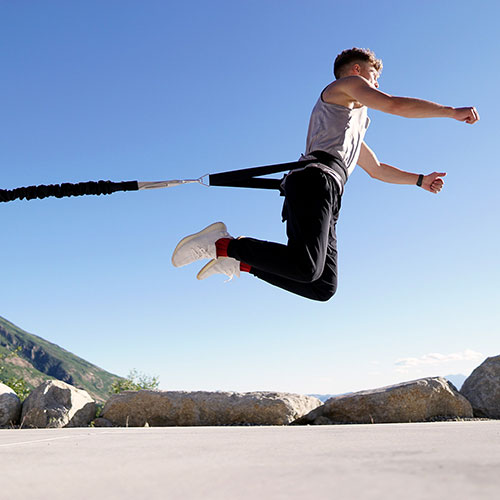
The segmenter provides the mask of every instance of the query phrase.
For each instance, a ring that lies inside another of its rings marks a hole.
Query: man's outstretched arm
[[[363,141],[358,161],[358,165],[362,167],[371,177],[388,183],[399,184],[416,185],[420,174],[403,171],[395,167],[380,162],[374,153]],[[421,187],[426,190],[433,193],[437,193],[442,189],[444,182],[442,178],[447,174],[435,172],[424,176]]]
[[[382,111],[387,113],[409,118],[422,118],[443,117],[452,118],[469,124],[473,124],[479,120],[479,116],[475,107],[468,107],[456,108],[435,103],[430,101],[414,98],[393,96],[380,91],[370,84],[370,82],[361,76],[352,76],[343,79],[342,84],[343,91],[356,100],[370,108]]]

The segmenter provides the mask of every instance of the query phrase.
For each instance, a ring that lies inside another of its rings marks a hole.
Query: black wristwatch
[[[423,174],[419,174],[418,179],[416,183],[417,186],[421,187],[422,185],[422,183],[424,176]]]

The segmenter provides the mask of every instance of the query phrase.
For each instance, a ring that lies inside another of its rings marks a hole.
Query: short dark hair
[[[356,62],[367,62],[373,66],[379,73],[382,71],[383,64],[381,59],[377,59],[374,52],[369,49],[358,48],[354,47],[343,51],[339,54],[337,56],[334,63],[334,74],[336,79],[340,78],[344,70],[347,66]]]

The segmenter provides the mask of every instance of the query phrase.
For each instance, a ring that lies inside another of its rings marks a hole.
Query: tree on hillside
[[[126,378],[115,381],[111,386],[110,393],[115,394],[128,390],[134,391],[143,390],[157,390],[159,386],[159,376],[149,376],[134,369],[131,370]]]
[[[19,377],[13,376],[8,376],[6,373],[5,359],[18,356],[18,352],[22,349],[18,346],[15,350],[11,350],[6,353],[0,355],[0,382],[8,386],[13,389],[22,402],[26,399],[30,392],[28,385],[24,379]]]

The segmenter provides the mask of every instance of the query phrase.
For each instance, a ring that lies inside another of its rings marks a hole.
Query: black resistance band
[[[7,202],[19,199],[31,200],[52,197],[60,198],[65,197],[89,195],[106,195],[121,191],[134,191],[148,189],[168,187],[190,183],[198,183],[210,186],[219,186],[252,188],[281,190],[282,179],[256,178],[260,176],[289,171],[302,168],[309,164],[317,162],[327,165],[338,173],[344,184],[347,180],[347,169],[339,158],[321,151],[316,151],[310,154],[314,159],[291,162],[250,168],[219,173],[209,175],[209,183],[205,184],[203,180],[204,176],[197,179],[163,181],[151,182],[127,181],[126,182],[98,181],[83,182],[74,184],[66,183],[55,185],[42,185],[16,188],[11,190],[0,190],[0,202]]]

